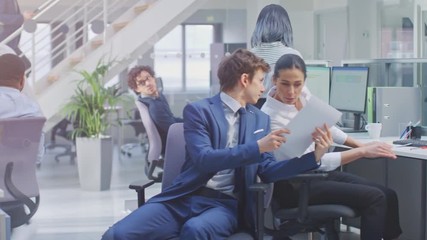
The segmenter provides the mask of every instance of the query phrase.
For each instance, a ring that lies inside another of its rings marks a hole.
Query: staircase
[[[152,48],[155,43],[167,33],[199,9],[208,0],[164,0],[148,1],[126,0],[82,0],[67,8],[72,13],[65,13],[52,20],[52,22],[61,22],[50,29],[51,41],[61,40],[57,47],[51,49],[50,56],[37,60],[38,54],[42,54],[47,47],[42,46],[42,41],[36,41],[43,37],[33,36],[31,43],[30,52],[24,50],[26,55],[30,57],[33,63],[31,76],[29,80],[36,98],[40,105],[45,116],[48,120],[45,130],[49,130],[63,116],[58,116],[62,108],[72,96],[79,77],[76,71],[85,69],[92,70],[101,59],[105,60],[114,59],[115,63],[105,80],[110,80],[148,50]],[[88,37],[89,25],[100,33],[92,38]],[[61,5],[61,1],[55,0],[53,5],[49,6],[50,10],[57,10]],[[52,58],[63,58],[55,66],[50,67]],[[48,13],[44,10],[40,10],[36,18]],[[70,30],[71,26],[80,26]],[[46,71],[46,67],[51,69]]]

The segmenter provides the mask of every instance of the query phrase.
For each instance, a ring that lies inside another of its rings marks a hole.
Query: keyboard
[[[426,147],[427,145],[427,140],[411,139],[400,139],[402,140],[397,140],[393,141],[393,144],[402,145],[404,145],[416,147]]]

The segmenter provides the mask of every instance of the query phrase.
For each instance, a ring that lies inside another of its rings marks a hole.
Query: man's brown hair
[[[269,65],[261,58],[258,57],[253,53],[245,49],[238,49],[229,56],[226,56],[221,62],[218,69],[217,75],[219,79],[221,91],[226,91],[230,90],[235,87],[239,80],[242,74],[248,74],[250,82],[251,82],[256,71],[260,69],[264,71],[264,72],[268,72],[270,69]]]
[[[146,71],[147,72],[153,77],[155,77],[155,73],[153,69],[149,66],[135,66],[129,71],[128,76],[128,86],[133,90],[135,90],[137,87],[136,78],[142,71]]]

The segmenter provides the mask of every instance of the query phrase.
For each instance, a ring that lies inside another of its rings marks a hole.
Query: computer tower
[[[367,114],[368,122],[380,122],[383,124],[381,136],[383,137],[392,136],[399,136],[405,127],[410,122],[415,123],[421,120],[421,90],[417,87],[374,87],[368,89],[367,108]]]

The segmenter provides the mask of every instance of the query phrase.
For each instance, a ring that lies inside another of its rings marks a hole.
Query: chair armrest
[[[310,181],[314,180],[325,179],[328,175],[328,173],[322,172],[309,172],[311,173],[307,173],[299,174],[291,178],[290,177],[290,181],[296,182],[305,181]]]
[[[163,164],[163,162],[162,155],[159,160],[154,160],[150,163],[147,162],[146,164],[150,164],[149,165],[148,169],[146,173],[148,179],[157,182],[162,182],[163,173],[162,171],[157,173],[157,176],[154,176],[154,170],[155,170],[157,166],[162,166]]]
[[[138,180],[140,181],[136,181],[130,184],[129,187],[130,189],[134,189],[137,193],[138,203],[138,207],[142,206],[145,202],[145,189],[150,186],[154,184],[157,181],[151,180]]]
[[[249,187],[249,191],[254,192],[255,192],[256,196],[256,219],[255,234],[254,239],[257,240],[262,240],[264,235],[264,205],[265,207],[264,199],[264,195],[266,194],[268,187],[269,189],[269,184],[259,183],[257,183],[250,186]]]
[[[312,173],[308,173],[300,174],[290,179],[293,182],[299,182],[300,184],[299,189],[298,212],[298,221],[302,223],[306,222],[308,218],[308,214],[309,194],[311,181],[316,180],[325,179],[328,175],[328,173],[322,172],[310,172]]]

